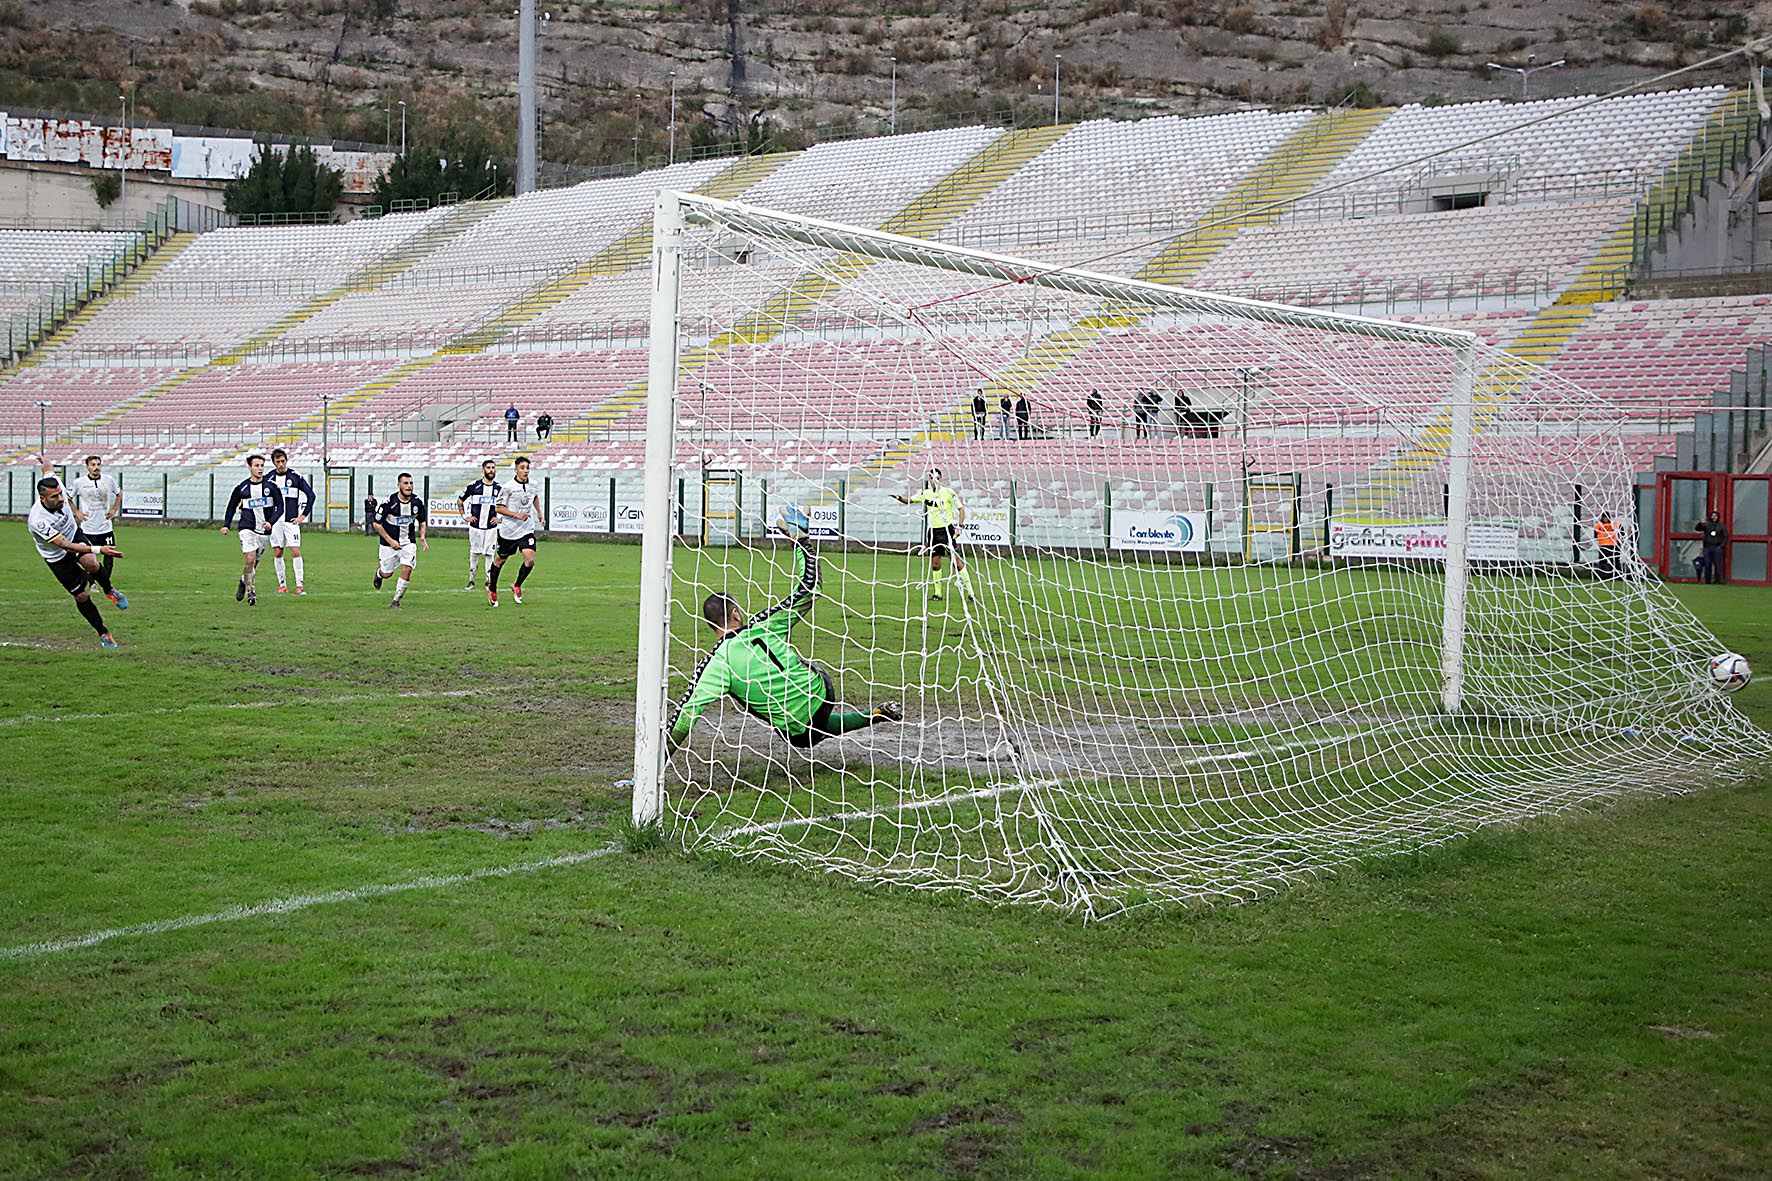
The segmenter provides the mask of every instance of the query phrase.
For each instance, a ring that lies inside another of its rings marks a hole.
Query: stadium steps
[[[268,326],[208,363],[212,366],[235,365],[259,352],[302,324],[351,295],[376,290],[408,270],[443,246],[457,239],[506,202],[499,200],[461,203],[455,206],[421,231],[386,253],[376,258],[335,287],[312,297]]]
[[[1634,257],[1642,214],[1634,210],[1614,231],[1550,305],[1540,311],[1506,346],[1508,355],[1541,368],[1549,368],[1577,334],[1596,316],[1599,305],[1621,295]],[[1450,445],[1450,407],[1443,407],[1423,429],[1419,440],[1399,451],[1348,495],[1348,511],[1359,516],[1387,513],[1422,474],[1440,465]],[[1714,110],[1705,125],[1647,193],[1639,207],[1660,210],[1684,203],[1697,178],[1716,170],[1715,154],[1727,131],[1742,129],[1753,114],[1749,91],[1734,92]],[[1503,363],[1478,372],[1474,380],[1474,432],[1480,433],[1504,408],[1519,382]]]
[[[649,216],[584,263],[540,283],[474,327],[447,343],[439,352],[445,356],[471,355],[484,351],[565,301],[599,277],[622,274],[649,262],[653,223]],[[694,191],[704,195],[726,198],[740,194],[801,153],[792,152],[745,158]],[[578,420],[568,426],[576,429]]]
[[[1055,126],[1010,130],[995,139],[880,225],[882,231],[913,237],[933,239],[988,194],[1070,131],[1074,123]]]
[[[982,198],[1069,131],[1073,125],[1012,130],[997,138],[880,224],[881,231],[931,239],[978,203]],[[847,255],[836,258],[823,270],[800,275],[792,284],[709,342],[685,354],[679,361],[679,377],[694,374],[731,347],[764,342],[778,335],[783,327],[819,306],[832,290],[860,273],[873,261],[865,256]],[[585,442],[645,405],[649,384],[643,379],[554,431],[549,443]],[[737,196],[798,153],[745,160],[696,191],[718,197]],[[641,227],[650,245],[650,220]]]
[[[1270,223],[1281,210],[1269,205],[1289,201],[1309,191],[1392,113],[1390,107],[1368,110],[1322,112],[1280,144],[1265,159],[1200,217],[1201,229],[1177,237],[1134,275],[1141,280],[1180,286],[1247,226]],[[1140,322],[1143,309],[1107,303],[1067,329],[1046,336],[1026,355],[986,382],[982,391],[993,412],[1002,397],[1032,392],[1108,332]],[[883,470],[902,462],[924,441],[962,439],[971,428],[970,406],[957,405],[940,412],[912,442],[883,452],[874,462]]]
[[[1751,132],[1757,104],[1750,89],[1730,91],[1712,111],[1705,124],[1639,204],[1630,223],[1629,250],[1624,266],[1637,265],[1683,223],[1691,201],[1703,193],[1708,183],[1731,172],[1743,162],[1744,151],[1751,151]],[[1731,144],[1739,146],[1733,158],[1727,154]]]
[[[19,361],[17,369],[29,368],[38,364],[64,344],[96,315],[115,300],[132,296],[156,278],[160,272],[197,239],[198,234],[188,231],[180,231],[170,235],[142,262],[115,284],[86,303],[58,328],[43,339],[33,351]]]
[[[1362,110],[1322,112],[1281,143],[1263,161],[1200,216],[1196,228],[1173,240],[1135,275],[1139,279],[1181,287],[1247,227],[1270,224],[1277,219],[1285,204],[1305,195],[1394,112],[1391,107]]]

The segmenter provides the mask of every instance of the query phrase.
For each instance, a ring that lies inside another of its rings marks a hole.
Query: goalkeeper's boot
[[[902,722],[904,716],[901,704],[896,701],[886,701],[877,706],[874,711],[875,716],[880,719],[893,722]]]

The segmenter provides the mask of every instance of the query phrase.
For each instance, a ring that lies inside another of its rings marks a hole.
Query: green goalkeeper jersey
[[[818,560],[804,540],[796,542],[796,587],[789,596],[738,631],[722,639],[697,671],[689,691],[679,706],[670,733],[673,744],[682,741],[705,710],[724,696],[731,695],[752,715],[792,737],[808,731],[817,712],[825,703],[826,690],[823,676],[803,660],[790,644],[790,631],[817,592],[819,581]]]
[[[928,513],[928,524],[931,529],[951,528],[958,523],[961,510],[959,498],[952,487],[944,486],[934,489],[924,488],[906,499],[911,503],[926,505]]]

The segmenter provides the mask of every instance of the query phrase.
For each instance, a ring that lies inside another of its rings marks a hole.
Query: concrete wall
[[[48,163],[23,163],[0,159],[0,225],[23,226],[35,225],[47,228],[118,228],[123,211],[120,200],[101,210],[94,196],[92,184],[99,171],[79,166]],[[163,174],[131,173],[128,178],[129,219],[136,223],[158,202],[170,196],[219,210],[223,204],[224,182],[193,179],[173,179]],[[338,205],[340,220],[353,218],[366,199],[360,198]]]

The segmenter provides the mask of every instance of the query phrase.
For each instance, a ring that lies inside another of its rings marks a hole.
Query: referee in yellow
[[[892,494],[902,504],[923,506],[925,510],[932,579],[930,598],[943,600],[943,559],[951,554],[953,560],[953,582],[968,600],[974,597],[964,562],[956,546],[959,531],[966,521],[966,511],[952,487],[944,485],[940,468],[932,468],[927,475],[922,489],[908,496]]]

